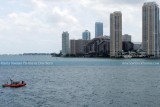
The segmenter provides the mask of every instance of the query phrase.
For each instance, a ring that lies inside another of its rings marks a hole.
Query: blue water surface
[[[14,55],[10,56],[0,56],[0,61],[3,62],[53,62],[48,65],[43,63],[42,65],[4,65],[0,65],[0,84],[6,83],[10,78],[14,80],[23,80],[27,82],[27,86],[19,88],[4,88],[0,87],[0,107],[160,107],[160,73],[159,60],[145,59],[118,59],[96,58],[57,58],[49,56],[21,56]]]

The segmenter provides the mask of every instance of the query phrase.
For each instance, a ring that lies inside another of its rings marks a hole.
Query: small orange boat
[[[22,87],[26,85],[26,83],[22,84],[4,84],[1,86],[6,87],[14,87],[12,88]]]
[[[8,84],[3,84],[2,87],[7,87],[16,88],[25,86],[26,84],[24,81],[20,82],[13,82],[12,80],[11,84],[6,83]]]

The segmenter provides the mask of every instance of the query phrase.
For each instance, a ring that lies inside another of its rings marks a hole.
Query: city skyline
[[[122,27],[123,31],[122,34],[128,34],[132,35],[133,42],[142,42],[142,7],[145,2],[153,2],[148,0],[134,0],[136,1],[128,0],[129,1],[124,0],[120,1],[108,0],[101,0],[97,1],[87,0],[82,0],[78,1],[70,0],[55,1],[49,0],[25,0],[19,1],[13,0],[11,1],[0,1],[2,5],[0,9],[1,12],[0,17],[0,41],[1,39],[0,46],[0,54],[4,54],[27,53],[35,52],[39,53],[44,52],[48,53],[49,52],[59,52],[61,49],[61,35],[63,31],[68,31],[70,35],[70,38],[77,39],[81,38],[82,32],[86,29],[90,31],[93,39],[95,33],[94,32],[95,22],[102,22],[104,26],[103,30],[105,35],[109,35],[109,15],[114,11],[121,11],[123,15],[122,18]],[[160,0],[153,0],[159,5],[160,5]]]

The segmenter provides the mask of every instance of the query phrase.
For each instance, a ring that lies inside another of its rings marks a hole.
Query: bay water
[[[98,58],[64,58],[39,55],[1,55],[0,58],[0,85],[1,85],[7,82],[11,79],[20,81],[23,80],[28,84],[24,87],[16,88],[4,88],[0,87],[0,107],[160,107],[160,61],[151,59],[120,59]]]

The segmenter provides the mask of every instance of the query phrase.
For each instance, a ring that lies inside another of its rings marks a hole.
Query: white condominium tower
[[[148,2],[144,3],[144,4],[142,8],[142,48],[147,54],[148,55],[150,56],[151,55],[155,57],[159,57],[159,47],[160,43],[159,34],[159,9],[158,5],[154,2]]]
[[[63,32],[62,35],[62,54],[64,55],[69,54],[69,33],[67,32]]]
[[[119,11],[117,11],[110,14],[110,57],[119,57],[122,51],[122,13]]]

